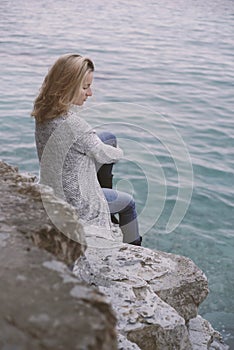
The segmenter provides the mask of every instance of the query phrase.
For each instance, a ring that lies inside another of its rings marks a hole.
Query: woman
[[[79,107],[83,105],[87,98],[92,96],[91,84],[93,80],[94,66],[91,60],[76,54],[67,54],[60,57],[51,68],[44,80],[38,96],[35,101],[33,110],[31,114],[36,119],[35,135],[37,151],[40,163],[41,182],[48,184],[47,178],[53,179],[51,185],[58,196],[62,196],[55,184],[57,178],[62,177],[62,190],[67,202],[75,207],[83,225],[102,228],[106,232],[111,230],[110,213],[119,215],[119,224],[123,234],[123,242],[141,246],[141,239],[139,235],[135,203],[130,195],[112,189],[112,167],[123,155],[122,150],[117,147],[116,139],[113,134],[105,132],[98,136],[86,121],[79,116]],[[48,149],[53,152],[48,163],[42,162],[48,154]],[[62,162],[62,166],[58,167],[58,161]],[[62,159],[62,153],[66,154]]]

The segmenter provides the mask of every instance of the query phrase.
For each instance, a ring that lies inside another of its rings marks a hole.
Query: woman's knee
[[[134,213],[134,219],[136,216],[136,207],[134,199],[130,194],[125,193],[125,206],[123,210],[123,211],[127,212],[125,211],[130,211]]]

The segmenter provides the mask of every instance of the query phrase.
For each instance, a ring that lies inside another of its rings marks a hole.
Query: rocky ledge
[[[73,208],[53,195],[51,189],[38,185],[32,175],[19,174],[17,168],[0,161],[1,214],[0,219],[0,272],[1,278],[0,301],[1,305],[0,322],[0,349],[35,350],[40,349],[57,350],[61,349],[94,350],[138,350],[172,350],[176,349],[187,350],[227,350],[228,346],[223,343],[220,334],[213,329],[211,325],[198,314],[198,307],[208,294],[208,283],[204,274],[189,258],[121,243],[114,247],[107,248],[94,248],[86,244],[86,237]],[[50,208],[53,212],[53,223],[49,218],[44,206],[45,202],[50,203]],[[73,272],[68,268],[75,262]],[[43,204],[40,198],[43,191]]]

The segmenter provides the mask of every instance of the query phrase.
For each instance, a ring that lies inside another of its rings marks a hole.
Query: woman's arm
[[[69,117],[66,121],[65,126],[69,128],[63,131],[65,132],[67,136],[70,132],[72,134],[72,138],[75,138],[76,140],[72,147],[74,151],[81,153],[95,159],[96,163],[103,164],[114,163],[123,157],[123,152],[120,148],[111,146],[106,144],[101,141],[96,132],[84,119],[79,117],[76,113],[71,113]]]
[[[116,162],[123,157],[123,151],[118,147],[114,147],[106,144],[101,141],[94,130],[91,130],[83,134],[82,140],[83,138],[84,151],[87,156],[94,158],[98,163],[105,164],[110,163],[114,163]]]

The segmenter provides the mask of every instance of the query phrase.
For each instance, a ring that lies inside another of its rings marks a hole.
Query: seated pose
[[[111,132],[103,132],[98,135],[80,115],[80,107],[92,94],[91,85],[93,80],[94,64],[90,59],[76,54],[67,54],[60,57],[51,68],[44,80],[38,96],[35,101],[31,115],[35,117],[35,137],[38,156],[40,164],[41,182],[48,184],[44,179],[48,177],[53,179],[50,185],[54,188],[55,194],[60,195],[53,183],[61,175],[61,181],[64,195],[68,203],[75,207],[81,221],[86,225],[92,225],[109,230],[111,229],[111,220],[115,219],[114,214],[119,214],[119,224],[123,234],[123,242],[141,246],[141,238],[139,234],[136,210],[134,200],[129,194],[112,189],[112,167],[123,155],[122,151],[117,145],[116,137]],[[50,153],[52,148],[53,155],[48,163],[48,169],[42,168],[43,156],[46,160],[46,146],[52,138],[57,140],[49,144]],[[58,167],[58,161],[64,159],[60,170]]]

